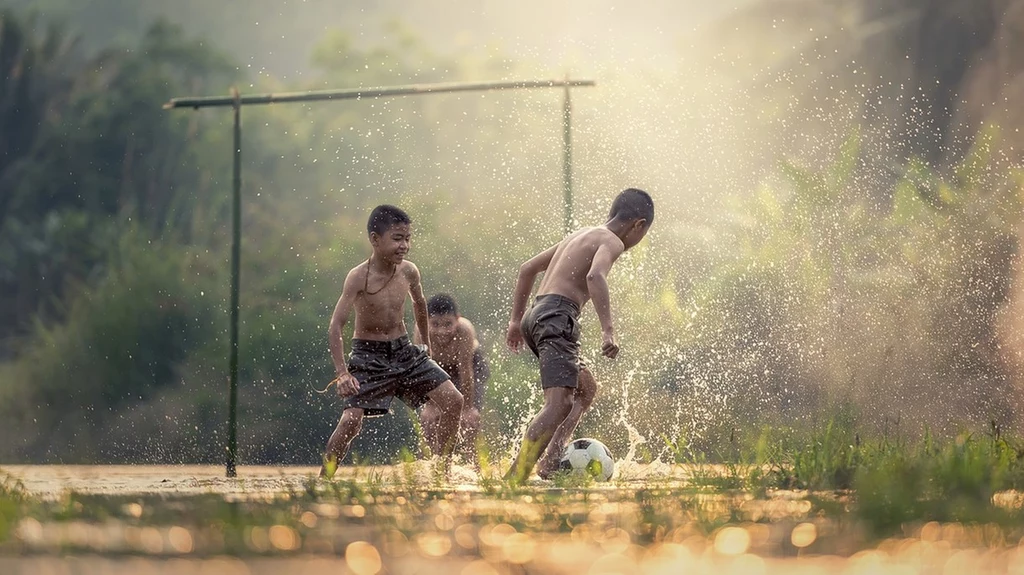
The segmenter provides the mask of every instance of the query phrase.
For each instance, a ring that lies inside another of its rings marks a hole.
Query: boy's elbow
[[[342,331],[342,322],[335,319],[332,319],[329,325],[328,332],[328,336],[333,339],[340,335]]]
[[[598,282],[602,282],[605,280],[605,276],[603,273],[591,271],[587,274],[586,279],[587,283],[590,284]]]

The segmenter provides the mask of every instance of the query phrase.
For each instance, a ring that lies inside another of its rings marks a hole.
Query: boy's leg
[[[472,410],[463,410],[458,441],[461,451],[474,462],[476,461],[476,442],[480,427],[480,412],[474,407]]]
[[[439,407],[432,401],[427,401],[422,408],[420,412],[420,417],[423,439],[434,455],[435,445],[438,444],[437,440],[438,426],[440,421],[441,411]]]
[[[324,463],[320,470],[320,477],[332,478],[339,463],[347,453],[352,441],[361,430],[364,409],[351,407],[344,410],[337,426],[328,441],[324,458]]]
[[[477,439],[482,423],[482,410],[483,398],[486,393],[486,387],[490,374],[489,365],[482,351],[479,347],[474,351],[473,363],[474,373],[474,384],[475,406],[464,406],[461,423],[460,440],[461,449],[472,462],[477,463]]]
[[[449,379],[426,394],[429,400],[428,404],[433,403],[439,411],[438,421],[433,434],[435,444],[429,445],[434,454],[449,458],[452,453],[459,428],[463,401],[463,396],[455,387]]]
[[[520,485],[528,478],[540,456],[546,448],[559,425],[564,421],[571,411],[574,403],[573,398],[575,389],[570,387],[551,387],[544,389],[545,399],[545,404],[531,422],[527,430],[518,454],[509,470],[503,478],[507,480]]]
[[[596,380],[588,368],[582,367],[579,373],[571,410],[556,430],[549,443],[543,458],[539,462],[537,468],[538,475],[544,479],[550,478],[557,470],[565,447],[569,442],[584,413],[590,408],[596,396],[597,390]]]

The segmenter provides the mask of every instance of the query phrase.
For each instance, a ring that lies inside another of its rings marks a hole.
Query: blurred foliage
[[[215,154],[204,154],[198,124],[180,116],[172,117],[155,106],[176,85],[204,86],[205,81],[225,81],[233,72],[222,58],[182,37],[180,31],[164,23],[154,24],[135,51],[109,49],[87,63],[70,64],[74,43],[63,38],[56,27],[44,38],[33,38],[13,15],[3,15],[3,45],[11,54],[0,59],[10,63],[0,100],[7,102],[4,137],[12,139],[0,169],[0,291],[9,305],[3,306],[0,338],[4,339],[28,329],[35,317],[60,318],[63,299],[76,282],[93,280],[102,275],[108,251],[123,231],[139,225],[156,238],[185,241],[209,204],[197,206],[195,200],[209,189],[207,169],[216,169]],[[195,167],[202,156],[208,159],[201,170]]]
[[[858,136],[854,131],[835,163],[820,171],[791,162],[783,165],[778,177],[765,183],[755,194],[734,198],[714,237],[721,247],[705,274],[685,292],[664,287],[660,301],[667,309],[660,318],[646,317],[647,325],[659,325],[654,341],[676,339],[678,344],[659,351],[662,377],[654,377],[652,405],[672,400],[691,413],[707,410],[707,414],[656,432],[656,436],[686,439],[686,444],[712,454],[724,436],[759,422],[814,425],[830,414],[846,413],[866,428],[882,431],[889,422],[902,419],[909,430],[927,425],[943,434],[954,433],[960,423],[990,419],[1005,424],[1014,421],[1014,386],[994,330],[997,314],[1008,302],[1020,217],[1019,183],[985,168],[988,151],[999,136],[993,130],[983,135],[952,178],[942,178],[920,162],[910,162],[889,208],[876,208],[849,183],[859,159]],[[650,285],[639,293],[660,289]]]
[[[0,468],[0,543],[4,543],[9,539],[18,520],[24,515],[25,502],[29,497],[21,481],[11,476]]]
[[[110,443],[104,429],[113,413],[156,398],[162,387],[176,383],[175,369],[192,348],[203,344],[208,332],[202,318],[210,316],[210,302],[201,296],[198,285],[184,283],[184,255],[175,247],[145,245],[143,233],[125,232],[107,263],[106,273],[94,283],[77,291],[63,321],[50,324],[37,323],[20,350],[19,360],[2,366],[3,394],[7,412],[2,425],[6,437],[17,437],[26,442],[23,446],[8,446],[21,453],[50,457],[73,451],[81,461],[102,460],[120,448]]]

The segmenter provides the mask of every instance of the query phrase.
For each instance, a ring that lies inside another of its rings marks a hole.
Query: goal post
[[[594,80],[574,80],[567,77],[562,80],[545,80],[435,83],[365,88],[255,94],[242,94],[234,87],[229,96],[174,97],[163,105],[164,109],[231,107],[233,111],[233,167],[231,208],[232,218],[232,238],[230,272],[230,316],[229,387],[226,453],[226,477],[236,477],[237,436],[238,336],[239,308],[239,286],[241,247],[241,110],[242,106],[287,103],[380,98],[460,92],[564,88],[564,97],[562,110],[563,156],[563,224],[567,234],[573,226],[572,153],[571,131],[572,125],[571,88],[596,86]]]

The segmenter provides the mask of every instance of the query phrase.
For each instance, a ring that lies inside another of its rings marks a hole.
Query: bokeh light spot
[[[381,557],[377,549],[370,543],[363,541],[355,541],[347,546],[345,552],[345,560],[347,565],[355,575],[374,575],[380,572],[382,565]]]

